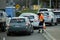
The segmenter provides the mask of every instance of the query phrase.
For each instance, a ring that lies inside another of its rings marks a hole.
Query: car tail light
[[[49,18],[52,16],[47,16]]]

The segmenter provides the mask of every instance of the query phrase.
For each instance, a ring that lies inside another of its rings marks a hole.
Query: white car
[[[22,13],[19,17],[21,16],[26,17],[28,17],[34,28],[34,29],[37,28],[38,28],[39,24],[38,15],[33,13]]]
[[[49,12],[53,11],[53,9],[47,8],[40,8],[38,11],[38,13],[42,11],[51,11]]]
[[[53,25],[53,24],[57,25],[57,21],[55,16],[53,12],[52,12],[45,11],[40,13],[43,13],[44,17],[44,20],[46,24],[48,24]]]
[[[58,24],[60,21],[60,10],[56,10],[58,11],[53,11],[57,20]]]

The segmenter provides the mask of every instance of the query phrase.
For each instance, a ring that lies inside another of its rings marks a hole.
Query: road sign
[[[20,5],[18,3],[16,6],[16,9],[19,9],[20,7]]]

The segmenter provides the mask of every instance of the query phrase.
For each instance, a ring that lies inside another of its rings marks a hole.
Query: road
[[[40,33],[38,33],[38,30],[34,30],[34,33],[30,35],[25,35],[13,36],[8,36],[7,37],[6,32],[1,32],[0,35],[0,39],[3,40],[46,40],[46,38]]]
[[[0,32],[0,40],[48,40],[41,33],[38,33],[38,30],[34,30],[34,33],[30,35],[19,35],[18,37],[16,34],[15,36],[8,36],[6,35],[6,32]],[[47,30],[48,30],[49,34],[52,34],[52,35],[54,38],[57,38],[58,37],[59,38],[58,36],[60,35],[57,35],[58,34],[60,33],[60,31],[57,30],[60,30],[60,24],[56,26],[47,26]],[[56,31],[57,33],[55,33]],[[54,30],[56,30],[54,31]],[[58,32],[59,32],[59,33]],[[54,33],[55,33],[55,34]],[[55,35],[56,34],[56,35]]]
[[[47,27],[47,29],[46,29],[49,34],[54,38],[52,39],[59,40],[60,40],[60,24],[57,25],[59,26],[55,26],[51,27],[52,26]]]

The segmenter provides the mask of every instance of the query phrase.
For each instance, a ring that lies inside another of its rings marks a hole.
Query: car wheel
[[[28,35],[31,35],[31,32],[29,32]]]
[[[32,34],[34,32],[33,27],[32,25],[31,32]]]
[[[54,24],[57,25],[57,23]]]
[[[7,36],[10,36],[12,34],[8,33],[7,32]]]
[[[50,25],[53,26],[54,22],[53,24],[53,20],[52,19]]]

